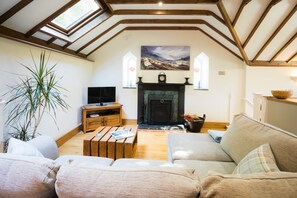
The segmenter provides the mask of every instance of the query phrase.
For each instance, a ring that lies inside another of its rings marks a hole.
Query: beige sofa
[[[196,170],[202,183],[200,197],[297,197],[297,136],[267,124],[261,123],[242,114],[236,116],[225,134],[222,138],[221,143],[217,143],[207,134],[193,134],[171,133],[168,136],[168,159],[175,165],[181,167],[192,168]],[[263,153],[260,152],[263,146],[268,150]],[[256,155],[252,155],[255,151],[257,151]]]
[[[94,198],[95,197],[186,197],[197,197],[200,190],[200,182],[197,174],[195,170],[176,167],[173,167],[172,164],[162,160],[121,159],[115,161],[111,159],[99,157],[69,155],[65,156],[58,156],[58,150],[57,146],[52,138],[47,136],[41,136],[27,143],[12,139],[10,140],[8,149],[10,153],[0,154],[0,197],[31,197],[29,198],[75,197],[79,198],[84,197]]]
[[[10,154],[0,154],[0,197],[127,197],[296,197],[297,191],[297,137],[284,131],[256,121],[242,114],[235,117],[231,125],[220,143],[216,143],[208,134],[186,133],[169,133],[168,138],[168,153],[169,161],[157,160],[123,159],[113,160],[106,158],[83,156],[58,156],[57,147],[52,138],[45,136],[41,136],[28,143],[39,151],[45,157],[25,156]],[[255,156],[250,154],[260,155],[261,168],[252,164]],[[247,168],[242,161],[247,160],[253,166]],[[248,158],[245,156],[253,156]]]

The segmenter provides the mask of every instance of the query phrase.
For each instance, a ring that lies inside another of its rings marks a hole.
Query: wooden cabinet
[[[122,124],[122,105],[117,103],[113,104],[104,106],[89,106],[91,105],[83,106],[82,109],[83,129],[84,134],[85,133],[89,131],[93,131],[94,130],[100,126],[121,126]]]
[[[265,112],[265,116],[263,121],[270,124],[297,135],[297,124],[296,120],[297,116],[297,98],[279,99],[269,96],[265,96],[264,99]]]

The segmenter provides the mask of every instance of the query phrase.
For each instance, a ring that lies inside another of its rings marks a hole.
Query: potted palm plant
[[[69,106],[63,98],[65,89],[60,86],[59,83],[60,78],[57,77],[55,70],[56,64],[49,66],[49,61],[50,55],[46,56],[46,52],[42,51],[37,62],[35,60],[31,51],[31,55],[33,62],[32,66],[21,64],[28,72],[28,76],[20,77],[20,82],[12,86],[9,86],[9,91],[5,94],[8,98],[5,107],[9,111],[6,123],[8,125],[14,129],[10,134],[14,137],[24,141],[27,141],[36,137],[39,126],[44,114],[48,113],[55,121],[56,111],[59,108],[67,110]]]

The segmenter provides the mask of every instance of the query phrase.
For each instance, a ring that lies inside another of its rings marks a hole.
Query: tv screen
[[[116,100],[116,87],[88,87],[88,104],[93,104],[97,103],[101,105],[104,103],[115,102]]]

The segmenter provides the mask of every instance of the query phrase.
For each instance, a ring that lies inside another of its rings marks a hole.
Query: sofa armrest
[[[226,197],[231,198],[244,197],[259,197],[263,198],[278,197],[295,197],[297,193],[297,173],[285,172],[272,172],[270,173],[263,173],[239,175],[224,175],[216,173],[211,173],[203,180],[202,184],[202,188],[200,192],[200,198],[215,197]]]

